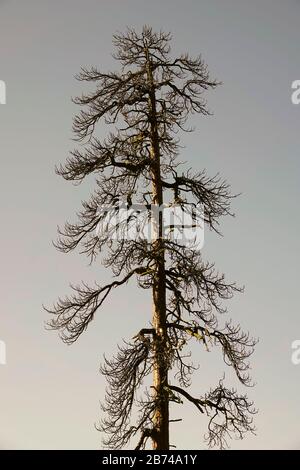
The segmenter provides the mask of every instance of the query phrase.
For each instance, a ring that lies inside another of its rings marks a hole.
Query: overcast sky
[[[113,33],[128,26],[140,29],[146,23],[154,28],[173,32],[173,55],[187,51],[193,55],[202,54],[213,76],[224,84],[207,96],[214,117],[195,119],[196,131],[184,137],[184,157],[196,171],[205,168],[211,176],[218,172],[230,182],[234,192],[243,193],[234,203],[235,219],[223,220],[223,238],[207,236],[204,254],[232,279],[247,287],[244,293],[230,302],[228,315],[261,340],[252,359],[255,387],[247,392],[260,410],[256,418],[257,435],[231,442],[231,448],[300,448],[300,367],[291,362],[291,342],[300,337],[299,292],[299,135],[300,107],[291,103],[291,83],[300,78],[300,0],[193,0],[118,0],[61,0],[0,1],[0,77],[7,85],[7,103],[0,106],[1,200],[1,287],[0,340],[5,341],[7,350],[7,365],[0,365],[0,447],[7,449],[99,448],[101,437],[94,427],[100,416],[99,400],[104,396],[105,382],[98,372],[103,353],[111,354],[122,338],[130,338],[149,321],[151,308],[149,293],[137,289],[135,284],[120,289],[106,304],[86,332],[74,346],[68,347],[59,340],[57,333],[45,331],[44,325],[47,315],[42,309],[42,304],[51,304],[58,296],[67,293],[69,282],[90,281],[109,282],[111,273],[99,266],[89,267],[86,259],[78,254],[64,255],[56,252],[51,243],[56,235],[56,226],[73,217],[80,204],[93,190],[93,177],[77,188],[54,174],[55,163],[63,162],[74,145],[71,132],[72,118],[76,109],[69,98],[82,92],[84,86],[73,79],[81,66],[95,65],[104,71],[118,67],[111,57]],[[179,448],[202,449],[205,421],[190,405],[175,408],[173,418],[184,416],[184,422],[171,425],[171,442]],[[199,346],[192,351],[201,368],[194,378],[192,390],[194,394],[205,392],[207,387],[216,385],[225,370],[228,384],[237,384],[231,372],[214,353],[207,353]]]

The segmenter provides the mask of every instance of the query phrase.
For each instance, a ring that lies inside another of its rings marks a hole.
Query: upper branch
[[[220,234],[218,227],[219,223],[218,220],[221,216],[232,215],[234,214],[230,211],[231,200],[237,196],[230,193],[230,187],[228,183],[220,178],[219,175],[212,177],[207,176],[206,171],[204,170],[192,176],[190,170],[185,174],[178,176],[176,171],[174,171],[174,179],[172,182],[164,181],[162,183],[163,187],[171,189],[174,191],[175,200],[184,205],[184,200],[180,199],[180,194],[193,196],[196,206],[200,203],[203,207],[203,220],[211,229]]]

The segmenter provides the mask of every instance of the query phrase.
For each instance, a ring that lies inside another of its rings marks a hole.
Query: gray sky
[[[76,109],[69,98],[81,93],[83,85],[73,79],[82,65],[96,65],[105,71],[119,66],[113,62],[111,39],[116,30],[122,31],[127,26],[141,28],[144,23],[173,33],[173,54],[188,51],[193,55],[202,54],[213,76],[222,81],[224,85],[208,95],[209,107],[215,112],[213,117],[195,119],[196,133],[184,136],[184,156],[195,169],[206,168],[209,174],[221,173],[241,195],[234,203],[236,218],[222,221],[224,238],[207,236],[204,252],[229,278],[246,285],[245,294],[238,296],[228,304],[230,316],[261,340],[252,359],[253,377],[257,386],[247,391],[260,410],[256,420],[257,436],[248,436],[242,441],[231,441],[231,448],[300,448],[300,367],[291,363],[291,342],[300,337],[298,269],[299,263],[299,133],[300,107],[291,103],[291,82],[300,78],[300,1],[258,0],[128,1],[65,0],[58,2],[47,0],[0,0],[0,78],[7,84],[7,105],[0,105],[1,167],[1,294],[0,339],[7,343],[7,366],[0,365],[0,447],[8,449],[99,448],[101,435],[93,428],[100,415],[99,401],[104,395],[105,382],[97,372],[103,353],[112,353],[122,338],[132,337],[150,318],[150,296],[133,284],[111,297],[88,330],[73,347],[64,346],[55,332],[45,332],[44,323],[47,317],[40,304],[51,304],[58,296],[67,293],[69,281],[108,281],[111,273],[98,266],[90,268],[86,259],[78,254],[62,255],[50,245],[56,234],[56,226],[73,217],[80,204],[93,190],[93,178],[77,188],[54,175],[54,164],[64,161],[73,146],[71,130],[72,117]],[[205,421],[187,404],[184,409],[177,407],[172,417],[184,417],[183,424],[172,424],[171,441],[180,448],[202,448]],[[192,350],[202,366],[194,378],[192,391],[202,393],[207,386],[215,385],[225,369],[228,384],[236,384],[231,373],[213,353],[207,353],[199,347]]]

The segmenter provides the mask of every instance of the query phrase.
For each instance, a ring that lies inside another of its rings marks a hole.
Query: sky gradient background
[[[44,325],[47,315],[41,308],[69,291],[69,282],[90,281],[108,282],[111,274],[98,265],[89,268],[87,259],[77,254],[64,255],[55,251],[51,243],[56,236],[56,226],[74,218],[74,214],[93,189],[93,177],[77,188],[54,174],[55,163],[63,162],[74,145],[71,130],[72,118],[77,109],[69,98],[82,92],[84,84],[75,81],[74,76],[82,66],[96,65],[103,71],[119,68],[112,58],[112,34],[129,26],[140,29],[144,23],[173,33],[173,55],[188,51],[193,55],[202,54],[213,76],[224,83],[206,96],[214,117],[195,117],[195,133],[185,136],[183,156],[195,170],[206,169],[211,176],[218,172],[230,182],[234,192],[243,194],[234,202],[235,219],[223,220],[222,229],[224,238],[207,235],[204,252],[229,278],[247,286],[245,292],[228,303],[229,316],[261,340],[252,359],[253,375],[256,387],[247,391],[260,410],[256,418],[257,436],[248,436],[242,441],[231,441],[231,448],[300,449],[300,367],[291,363],[291,342],[300,337],[299,292],[299,174],[300,105],[291,104],[291,82],[300,78],[300,0],[258,0],[160,1],[32,0],[0,0],[0,78],[7,84],[7,105],[0,105],[1,277],[0,339],[7,343],[7,366],[0,365],[0,447],[7,449],[99,449],[101,437],[94,427],[100,416],[99,400],[104,397],[105,381],[97,371],[104,352],[111,355],[122,338],[131,338],[150,318],[150,293],[138,290],[134,284],[116,291],[78,342],[71,347],[64,346],[56,332],[46,332]],[[174,409],[173,418],[184,417],[183,423],[171,425],[171,442],[179,448],[202,449],[206,422],[188,405]],[[201,364],[191,389],[196,395],[217,382],[225,370],[227,383],[236,385],[235,379],[216,353],[207,353],[199,346],[192,351]]]

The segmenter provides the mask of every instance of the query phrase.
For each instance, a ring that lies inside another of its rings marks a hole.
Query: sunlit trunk
[[[153,448],[159,450],[164,450],[169,449],[169,414],[168,383],[167,331],[166,328],[166,285],[165,262],[165,256],[162,237],[162,214],[160,210],[157,215],[153,244],[153,249],[156,256],[156,269],[153,286],[153,328],[155,329],[154,344],[154,375],[153,380],[154,398],[156,402],[156,406],[153,420],[154,430],[152,437]],[[157,122],[155,92],[152,69],[150,60],[148,55],[147,62],[147,77],[150,88],[149,99],[151,130],[151,155],[152,163],[151,167],[152,189],[152,203],[157,208],[161,207],[163,203],[163,195],[160,168],[160,161],[159,140]]]

